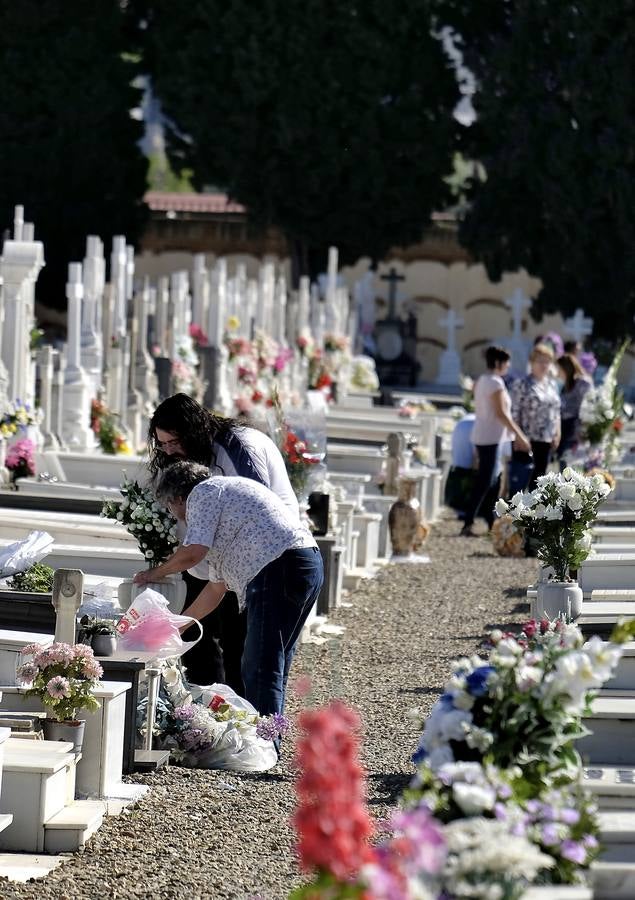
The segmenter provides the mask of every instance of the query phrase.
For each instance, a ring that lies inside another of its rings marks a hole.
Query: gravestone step
[[[5,878],[12,882],[23,883],[44,878],[62,864],[70,857],[39,854],[29,854],[17,853],[0,853],[0,878]]]
[[[635,766],[635,699],[631,691],[606,691],[592,701],[592,714],[583,719],[583,724],[593,732],[577,741],[577,748],[589,769],[606,764],[626,767]]]
[[[591,888],[583,885],[546,885],[544,886],[534,886],[529,888],[521,895],[520,900],[593,900],[593,892]]]
[[[589,596],[594,589],[629,589],[635,587],[635,553],[624,552],[612,554],[599,553],[588,558],[581,566],[578,573],[578,582],[585,595]]]
[[[605,853],[616,847],[629,848],[632,862],[635,863],[635,813],[632,808],[628,810],[604,810],[599,813],[600,835],[600,841],[605,849]]]
[[[583,601],[581,616],[590,621],[595,618],[604,620],[611,619],[616,621],[622,617],[635,617],[635,603],[631,601],[604,601],[590,600],[588,601]]]
[[[624,809],[631,810],[635,809],[635,769],[629,767],[599,764],[584,769],[584,787],[589,789],[593,794],[600,808],[604,810],[613,809]]]
[[[170,752],[161,750],[136,750],[134,757],[134,768],[135,772],[144,772],[155,771],[160,768],[169,764]]]
[[[605,859],[603,854],[598,862],[594,862],[591,868],[591,879],[593,890],[593,895],[596,900],[632,900],[635,896],[635,864],[631,862],[629,853],[623,847],[617,850],[608,852],[611,859]]]
[[[613,589],[599,588],[591,591],[590,601],[595,602],[628,602],[635,601],[635,589]]]
[[[76,852],[90,836],[96,832],[101,825],[106,811],[106,804],[98,801],[78,800],[65,807],[45,822],[44,827],[44,851],[50,853]]]
[[[635,527],[625,525],[621,526],[617,525],[601,525],[594,528],[592,533],[594,542],[597,546],[598,552],[602,552],[601,549],[605,543],[617,543],[635,546]]]
[[[609,691],[630,691],[635,697],[635,642],[631,641],[621,645],[622,655],[619,661],[614,677],[605,685],[605,689]]]

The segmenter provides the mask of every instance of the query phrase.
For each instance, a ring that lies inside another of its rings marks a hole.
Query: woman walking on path
[[[518,446],[530,451],[530,444],[524,433],[511,416],[511,400],[503,379],[510,367],[510,354],[500,347],[489,346],[485,355],[488,372],[478,379],[474,388],[475,420],[471,438],[478,454],[478,470],[471,499],[466,510],[464,525],[460,533],[463,536],[475,536],[472,527],[477,513],[481,512],[491,529],[494,519],[494,507],[500,480],[500,445],[515,438]]]
[[[580,410],[584,396],[591,387],[591,382],[574,354],[563,354],[557,361],[559,372],[564,381],[564,385],[561,394],[561,439],[557,451],[558,458],[561,459],[567,451],[575,449],[580,441]]]
[[[283,712],[288,674],[302,628],[324,582],[322,558],[315,541],[306,528],[295,520],[279,497],[259,483],[245,478],[210,476],[207,468],[192,462],[179,461],[168,467],[160,476],[155,488],[158,500],[167,506],[176,518],[185,522],[186,532],[182,544],[168,560],[156,568],[137,573],[135,583],[142,584],[191,568],[205,559],[209,566],[210,581],[194,601],[184,610],[184,614],[202,620],[218,606],[227,590],[235,592],[240,608],[246,608],[246,635],[242,664],[245,697],[263,716]]]
[[[511,389],[512,407],[512,415],[530,441],[534,467],[527,489],[531,490],[535,487],[537,478],[545,474],[552,452],[556,450],[560,444],[561,434],[560,416],[561,408],[560,396],[550,373],[554,358],[554,352],[545,344],[537,343],[530,353],[530,373],[514,382]],[[526,450],[515,442],[514,447],[514,457],[518,459]]]
[[[186,394],[180,393],[168,398],[159,405],[151,418],[148,437],[149,468],[154,481],[166,466],[178,459],[186,459],[207,467],[209,474],[250,478],[272,490],[284,503],[293,519],[300,523],[298,502],[290,483],[282,455],[272,440],[257,429],[245,426],[233,419],[215,416]],[[205,684],[220,682],[226,683],[242,696],[244,692],[241,673],[241,665],[246,629],[246,616],[239,611],[237,599],[232,592],[228,592],[216,610],[207,617],[203,639],[182,657],[190,682]],[[187,585],[186,603],[192,602],[208,583],[207,562],[203,562],[183,575]]]

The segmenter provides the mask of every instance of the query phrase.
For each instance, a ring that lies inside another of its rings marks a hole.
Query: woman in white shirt
[[[475,416],[472,438],[478,457],[478,471],[471,499],[465,515],[461,536],[474,536],[473,523],[476,516],[480,511],[491,529],[494,519],[494,505],[498,491],[499,479],[497,472],[500,445],[515,438],[517,445],[527,451],[531,449],[529,442],[511,416],[511,400],[503,379],[510,367],[510,355],[502,348],[490,345],[485,354],[488,371],[477,380],[474,390]]]
[[[246,608],[247,630],[242,661],[242,674],[245,687],[244,695],[264,716],[283,711],[289,669],[302,628],[324,582],[322,558],[315,541],[307,529],[294,518],[280,498],[261,484],[246,478],[210,476],[207,468],[192,462],[178,461],[163,471],[155,488],[158,500],[168,507],[176,518],[185,521],[186,531],[182,544],[166,562],[156,568],[135,574],[135,583],[143,584],[170,574],[184,571],[206,559],[209,565],[210,581],[195,600],[184,610],[185,614],[201,621],[216,608],[227,590],[235,591],[240,608]]]
[[[245,477],[261,483],[280,497],[294,519],[299,522],[299,508],[297,499],[290,483],[282,455],[272,440],[258,429],[246,426],[235,420],[214,415],[185,393],[178,393],[164,400],[156,409],[150,421],[148,437],[149,467],[152,478],[156,480],[166,466],[178,459],[186,459],[208,467],[208,474]],[[246,625],[244,613],[240,613],[235,596],[229,591],[212,616],[208,617],[204,638],[183,656],[190,681],[201,684],[220,682],[226,683],[242,696],[244,689],[241,673],[241,665]],[[208,579],[206,566],[205,561],[184,575],[187,587],[186,603],[192,600],[203,590]]]

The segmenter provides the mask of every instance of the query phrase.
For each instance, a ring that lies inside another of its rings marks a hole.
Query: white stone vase
[[[575,621],[580,615],[582,610],[583,594],[581,589],[577,582],[539,581],[536,586],[536,593],[535,618],[540,619],[544,617],[554,620],[563,614],[568,620]]]
[[[180,575],[170,575],[162,579],[142,585],[134,584],[132,579],[123,579],[118,588],[118,597],[122,610],[127,610],[135,598],[147,588],[152,589],[166,598],[170,612],[177,615],[182,612],[185,602],[187,587]]]

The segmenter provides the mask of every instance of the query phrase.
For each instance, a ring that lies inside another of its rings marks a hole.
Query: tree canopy
[[[137,71],[135,61],[124,53],[127,41],[119,0],[21,0],[0,4],[0,79],[3,87],[0,108],[0,144],[3,152],[0,168],[0,222],[3,229],[12,225],[14,204],[24,204],[26,218],[35,223],[36,237],[44,241],[46,264],[38,283],[39,298],[51,305],[65,307],[64,289],[68,261],[83,259],[87,234],[99,234],[107,241],[112,234],[123,233],[133,240],[143,219],[141,199],[145,190],[146,161],[136,143],[142,136],[142,124],[131,117],[130,111],[140,103],[140,92],[130,85]]]
[[[459,96],[455,76],[439,40],[432,35],[435,3],[430,0],[306,0],[301,4],[282,0],[190,0],[175,13],[173,0],[150,0],[135,4],[145,27],[145,58],[168,121],[168,151],[174,169],[191,168],[195,186],[218,185],[249,208],[250,220],[262,226],[275,225],[287,235],[300,271],[318,272],[325,263],[325,247],[334,242],[345,260],[364,255],[379,259],[390,246],[419,240],[432,211],[444,207],[451,197],[442,177],[450,172],[459,127],[451,114]]]
[[[632,0],[598,3],[593,0],[517,0],[473,4],[448,2],[446,14],[454,7],[453,24],[461,34],[464,57],[478,84],[474,100],[478,119],[464,137],[465,152],[484,163],[486,179],[472,178],[468,193],[469,206],[460,230],[461,242],[486,265],[490,278],[522,266],[543,280],[544,287],[534,306],[534,314],[559,311],[566,315],[581,307],[594,318],[596,334],[612,338],[633,330],[635,293],[635,81],[632,74],[635,55],[635,5]]]

